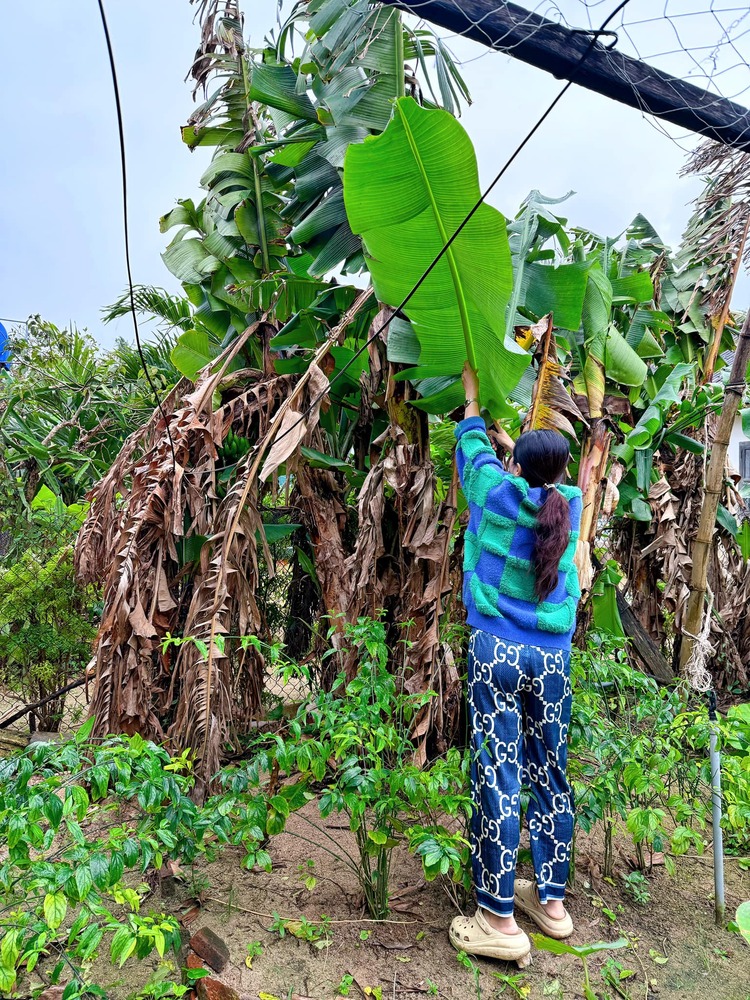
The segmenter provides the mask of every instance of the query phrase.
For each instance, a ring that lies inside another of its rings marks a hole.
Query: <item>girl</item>
[[[573,933],[573,924],[563,905],[572,842],[573,816],[571,790],[566,777],[567,737],[571,706],[569,655],[580,591],[574,560],[582,507],[581,490],[562,484],[570,456],[567,440],[558,432],[546,430],[526,432],[514,443],[504,431],[498,436],[503,447],[512,453],[511,471],[507,473],[496,456],[479,412],[477,375],[466,365],[463,378],[466,392],[465,417],[456,427],[458,472],[471,513],[465,537],[463,594],[471,630],[468,665],[468,702],[472,733],[472,867],[478,907],[474,918],[456,917],[450,927],[451,944],[467,953],[507,960],[522,960],[530,953],[530,938],[515,924],[514,905],[532,919],[547,936],[562,939]],[[527,816],[536,882],[515,879],[520,829],[520,785],[531,787]]]

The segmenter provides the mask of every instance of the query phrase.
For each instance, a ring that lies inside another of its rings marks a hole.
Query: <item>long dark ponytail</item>
[[[570,535],[570,516],[568,500],[554,487],[563,477],[570,458],[569,446],[566,438],[555,430],[537,430],[524,433],[516,441],[512,459],[521,468],[523,476],[531,487],[547,487],[547,495],[537,515],[536,540],[532,559],[535,572],[535,592],[539,601],[545,601],[557,584],[560,561],[568,544]]]

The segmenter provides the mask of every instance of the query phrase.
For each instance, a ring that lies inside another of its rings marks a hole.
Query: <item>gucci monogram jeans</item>
[[[563,898],[569,867],[573,827],[572,793],[566,777],[567,739],[571,708],[569,653],[558,649],[511,643],[474,628],[470,638],[468,664],[468,691],[469,717],[472,730],[472,792],[474,803],[471,830],[473,876],[478,905],[500,916],[511,916],[514,908],[514,881],[520,834],[520,805],[522,784],[531,791],[526,815],[540,901]]]

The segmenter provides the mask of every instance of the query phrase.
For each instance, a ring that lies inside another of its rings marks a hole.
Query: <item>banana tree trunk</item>
[[[680,651],[680,668],[684,668],[690,658],[694,645],[694,637],[698,635],[701,628],[711,546],[716,526],[716,517],[724,482],[726,456],[732,430],[740,405],[746,383],[746,374],[750,357],[750,311],[745,319],[739,338],[709,461],[698,529],[692,552],[692,564],[689,599],[683,624]]]
[[[591,553],[596,534],[597,522],[603,499],[603,482],[606,471],[612,437],[612,433],[605,419],[599,418],[592,421],[592,425],[584,444],[579,465],[578,484],[583,494],[581,524],[576,556],[581,588],[584,593],[590,591],[593,580],[593,567]]]

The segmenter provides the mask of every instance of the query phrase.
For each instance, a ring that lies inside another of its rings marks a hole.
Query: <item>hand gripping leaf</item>
[[[348,149],[344,172],[345,204],[352,231],[362,236],[375,291],[380,301],[395,308],[401,303],[480,198],[476,158],[470,139],[460,124],[448,112],[422,109],[411,97],[397,100],[394,117],[384,133]],[[480,375],[482,402],[495,418],[507,409],[506,399],[532,358],[505,335],[505,316],[512,287],[512,270],[505,220],[497,210],[483,203],[404,309],[420,343],[419,364],[408,373],[411,380],[458,376],[466,358]],[[464,398],[459,385],[452,407]]]

